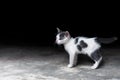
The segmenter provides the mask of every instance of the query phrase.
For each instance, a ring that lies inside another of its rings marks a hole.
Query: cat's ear
[[[66,31],[65,34],[67,36],[69,36],[70,35],[68,31]]]
[[[62,32],[61,31],[58,27],[56,28],[58,33]]]

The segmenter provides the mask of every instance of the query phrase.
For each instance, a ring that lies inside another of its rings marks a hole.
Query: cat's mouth
[[[58,41],[56,39],[55,44],[60,45],[62,44],[58,42],[60,41]]]

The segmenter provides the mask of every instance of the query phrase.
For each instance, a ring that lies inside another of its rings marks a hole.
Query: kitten
[[[95,38],[80,37],[72,38],[69,32],[67,31],[62,31],[58,28],[57,27],[58,34],[56,36],[56,42],[58,45],[62,45],[63,44],[66,51],[68,52],[69,56],[69,62],[68,67],[70,67],[70,68],[76,65],[77,61],[78,54],[83,54],[87,55],[95,62],[91,68],[91,69],[95,69],[98,68],[99,65],[102,60],[102,56],[99,52],[99,50],[101,47],[101,43],[110,43],[118,39],[116,37],[110,38],[101,38],[93,37]]]

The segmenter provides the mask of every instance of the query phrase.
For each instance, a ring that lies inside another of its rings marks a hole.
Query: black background
[[[74,37],[78,36],[95,37],[105,37],[105,38],[114,36],[118,37],[118,41],[111,45],[118,45],[118,47],[120,43],[119,36],[120,38],[119,23],[119,9],[118,11],[117,6],[115,7],[108,6],[104,7],[98,6],[90,6],[84,7],[86,6],[78,7],[77,5],[77,8],[69,7],[63,9],[59,8],[60,9],[53,7],[49,7],[39,6],[39,5],[34,7],[32,6],[27,6],[23,7],[19,6],[6,6],[8,7],[3,6],[3,10],[0,12],[2,13],[1,18],[1,22],[0,37],[1,35],[0,42],[2,44],[21,44],[45,46],[53,46],[54,44],[55,38],[57,31],[56,32],[56,27],[58,27],[63,30],[68,30],[71,34]]]

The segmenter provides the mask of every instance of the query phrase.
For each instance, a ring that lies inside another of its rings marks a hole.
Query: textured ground
[[[1,46],[0,49],[0,80],[120,80],[120,49],[118,48],[107,48],[103,49],[101,53],[102,53],[104,57],[104,64],[99,67],[101,68],[94,70],[89,69],[89,68],[93,63],[92,61],[88,59],[84,56],[80,55],[79,57],[79,61],[77,66],[73,68],[67,68],[68,60],[68,56],[66,52],[64,50],[56,48],[40,47],[26,47],[20,46],[22,47],[14,46]]]

